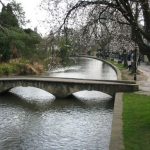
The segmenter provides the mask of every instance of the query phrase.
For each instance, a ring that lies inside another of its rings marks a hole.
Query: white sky
[[[55,29],[59,27],[63,20],[64,15],[66,12],[67,6],[65,2],[65,1],[69,1],[67,0],[62,1],[62,3],[59,3],[59,7],[55,7],[55,5],[53,5],[53,2],[56,0],[47,0],[50,4],[48,5],[52,7],[47,9],[50,9],[54,12],[48,14],[44,9],[40,8],[40,4],[42,0],[15,0],[16,2],[21,3],[21,7],[22,5],[24,12],[25,10],[25,15],[27,20],[30,20],[30,24],[29,22],[26,26],[26,28],[29,28],[34,29],[36,26],[39,34],[40,32],[44,37],[44,35],[48,35],[52,29]],[[9,2],[11,2],[11,0],[2,0],[2,1],[5,5]],[[71,1],[75,3],[75,2],[79,0],[69,0],[71,3]],[[74,26],[75,23],[73,21],[71,26]],[[47,5],[48,4],[44,5],[45,9],[46,9]],[[77,23],[81,22],[79,21],[75,22]],[[0,6],[1,8],[1,4]]]
[[[41,1],[42,0],[17,0],[15,1],[21,3],[22,6],[25,12],[26,18],[27,19],[31,20],[29,21],[31,22],[27,24],[27,27],[34,29],[36,26],[37,28],[39,33],[46,34],[48,32],[48,28],[47,30],[46,25],[43,25],[43,22],[46,18],[46,13],[43,13],[45,12],[41,10],[39,6]]]
[[[28,28],[34,29],[36,26],[38,30],[38,33],[41,33],[43,35],[48,34],[49,30],[49,28],[48,24],[42,22],[45,21],[47,18],[47,16],[45,11],[40,9],[39,5],[42,0],[15,0],[16,2],[21,3],[21,7],[22,5],[24,12],[25,10],[25,15],[27,20],[30,20],[30,24],[29,22],[26,26],[26,28]],[[9,2],[11,1],[9,0],[2,0],[2,1],[5,5]],[[1,6],[0,4],[0,8],[1,10]]]

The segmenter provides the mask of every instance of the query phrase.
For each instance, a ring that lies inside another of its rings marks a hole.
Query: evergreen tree
[[[20,5],[16,5],[18,4],[16,2],[14,6],[13,4],[15,3],[8,3],[6,6],[0,1],[3,7],[2,6],[2,10],[0,13],[0,59],[3,61],[9,61],[10,58],[15,58],[20,56],[24,57],[31,58],[31,56],[36,50],[36,44],[38,44],[39,43],[41,38],[40,35],[30,29],[24,29],[19,26],[18,16],[14,12],[17,10],[19,10],[23,12],[22,8],[19,8]],[[21,18],[21,14],[20,16],[20,20],[24,20],[24,18]],[[16,6],[17,8],[13,7]]]
[[[3,6],[2,10],[0,14],[0,25],[4,27],[19,27],[18,21],[12,10],[12,8],[10,4],[7,4],[7,6]]]

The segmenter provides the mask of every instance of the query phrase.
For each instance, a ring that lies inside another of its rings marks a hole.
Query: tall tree
[[[17,18],[13,12],[12,7],[9,3],[5,6],[6,5],[3,5],[2,10],[0,14],[0,25],[4,27],[11,27],[9,26],[14,27],[19,27],[18,21]]]
[[[128,25],[131,29],[132,36],[132,40],[137,44],[141,53],[148,56],[149,62],[150,60],[150,10],[150,4],[149,0],[91,0],[77,0],[77,2],[76,3],[72,5],[72,1],[69,3],[68,1],[68,5],[69,9],[67,13],[66,14],[63,25],[67,26],[66,25],[67,22],[68,24],[70,17],[72,20],[72,15],[76,12],[82,12],[78,10],[83,10],[88,9],[86,10],[91,12],[90,13],[93,18],[92,20],[88,20],[91,18],[87,18],[87,23],[96,24],[100,23],[102,24],[104,20],[108,20],[107,19],[118,22],[118,23]],[[98,13],[92,13],[96,11]],[[120,15],[115,15],[118,14]]]
[[[13,0],[10,2],[10,6],[12,7],[13,12],[17,19],[20,26],[23,26],[30,22],[30,20],[27,20],[25,17],[25,13],[21,4],[22,3],[18,3],[14,0]]]
[[[0,1],[1,6],[2,4],[2,9],[0,13],[0,50],[1,60],[5,61],[9,61],[10,57],[15,58],[19,56],[31,58],[31,55],[35,52],[36,48],[36,43],[37,45],[40,41],[40,35],[30,29],[23,29],[19,24],[19,18],[21,19],[22,16],[21,15],[18,19],[17,14],[14,12],[19,9],[13,6],[21,6],[16,3],[15,4],[9,3],[5,6],[2,2],[1,0]],[[22,19],[24,19],[23,17]]]

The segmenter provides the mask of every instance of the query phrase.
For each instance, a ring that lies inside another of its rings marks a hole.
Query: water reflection
[[[26,103],[27,103],[40,106],[43,107],[46,105],[50,105],[52,101],[56,100],[55,99],[55,96],[48,92],[38,88],[34,87],[29,87],[31,86],[25,87],[20,86],[18,87],[12,88],[9,92],[15,95],[16,95],[21,98],[21,100],[25,102]]]
[[[74,96],[79,99],[83,101],[88,102],[88,101],[91,102],[95,101],[99,100],[97,101],[102,100],[109,99],[113,98],[109,95],[99,91],[93,91],[83,90],[85,91],[81,91],[73,93],[73,97]]]
[[[30,150],[34,149],[39,150],[61,150],[86,149],[101,149],[105,150],[108,149],[109,142],[109,138],[105,139],[105,138],[110,136],[110,132],[108,132],[108,128],[110,130],[111,126],[113,102],[111,100],[107,100],[103,101],[98,99],[96,103],[94,102],[89,105],[88,103],[75,99],[60,99],[53,101],[49,107],[43,111],[37,111],[33,109],[26,107],[21,107],[10,101],[17,101],[18,99],[16,96],[12,97],[7,95],[7,97],[0,97],[0,144],[0,149],[7,150],[9,149],[14,150],[19,150],[21,149]]]
[[[49,150],[93,150],[108,150],[111,130],[112,115],[113,107],[113,101],[111,97],[107,95],[93,91],[88,92],[83,91],[79,93],[73,93],[78,99],[74,98],[66,99],[58,99],[51,101],[45,105],[41,105],[44,100],[47,99],[46,93],[42,93],[42,97],[39,97],[40,91],[32,92],[31,87],[27,89],[23,89],[20,94],[20,89],[15,91],[18,94],[19,91],[20,97],[11,94],[13,93],[7,93],[9,94],[0,97],[0,149],[5,150]],[[115,80],[116,76],[115,72],[108,66],[99,61],[91,59],[84,59],[78,58],[76,66],[71,66],[67,68],[62,68],[59,70],[48,71],[44,76],[63,77],[75,78],[100,79],[107,79]],[[36,103],[31,103],[32,100]],[[25,93],[24,90],[28,90]],[[26,98],[26,100],[22,99]]]
[[[48,71],[45,75],[45,76],[56,77],[72,78],[89,79],[106,80],[117,80],[116,72],[107,64],[102,62],[95,59],[87,58],[77,58],[76,63],[76,65],[72,66],[68,67],[70,66],[64,68],[60,68]]]

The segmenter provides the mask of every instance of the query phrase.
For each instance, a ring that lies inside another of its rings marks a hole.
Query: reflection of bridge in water
[[[72,94],[72,93],[77,92],[83,90],[94,90],[103,92],[113,96],[116,92],[130,92],[137,91],[138,89],[138,85],[133,81],[128,81],[108,80],[87,80],[83,79],[59,78],[54,78],[36,77],[13,77],[9,78],[0,78],[0,92],[4,92],[14,87],[21,86],[30,86],[39,88],[47,91],[51,93],[57,97],[65,97]]]

